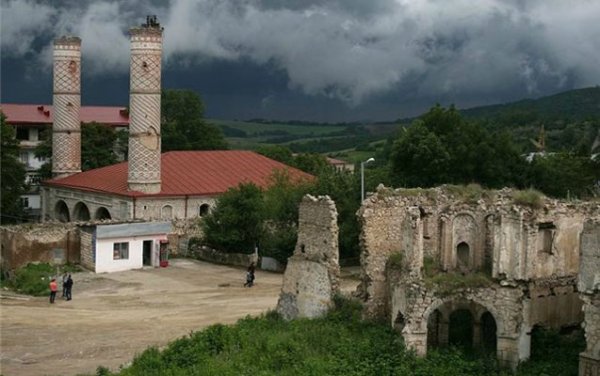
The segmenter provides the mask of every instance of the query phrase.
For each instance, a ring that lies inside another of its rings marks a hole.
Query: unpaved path
[[[96,275],[86,272],[74,274],[73,300],[68,302],[59,299],[51,306],[46,298],[16,297],[4,296],[1,302],[1,350],[0,365],[2,375],[71,375],[79,373],[93,373],[99,364],[115,370],[120,365],[131,361],[134,355],[153,345],[162,346],[174,339],[214,323],[232,323],[247,315],[257,315],[276,306],[283,275],[258,271],[254,288],[243,288],[245,270],[184,259],[175,259],[169,268],[149,269]]]
[[[68,302],[57,298],[55,305],[50,305],[47,298],[19,297],[4,293],[1,300],[0,313],[0,373],[6,376],[17,375],[58,375],[93,374],[98,365],[102,365],[115,370],[131,361],[135,355],[150,346],[162,346],[173,340],[214,323],[232,323],[247,315],[256,315],[275,308],[281,286],[282,274],[256,271],[256,285],[251,288],[243,288],[245,273],[243,269],[217,265],[186,259],[173,259],[169,268],[147,269],[106,274],[84,272],[74,274],[73,300]],[[357,280],[342,280],[342,290],[354,290]]]

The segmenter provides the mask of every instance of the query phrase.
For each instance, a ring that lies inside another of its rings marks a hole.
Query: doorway
[[[153,241],[151,240],[145,240],[147,241],[143,241],[143,265],[152,266],[152,251]]]

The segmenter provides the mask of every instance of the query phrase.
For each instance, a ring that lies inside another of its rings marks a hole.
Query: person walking
[[[66,283],[68,279],[68,273],[65,271],[62,277],[62,298],[65,299],[66,299]]]
[[[252,287],[255,279],[255,266],[252,262],[248,268],[246,276],[246,282],[244,285],[244,287]]]
[[[55,278],[52,278],[49,284],[50,292],[50,303],[53,304],[55,300],[58,288],[58,286]]]
[[[69,274],[66,283],[65,281],[66,296],[66,300],[69,301],[72,299],[72,292],[73,280],[70,274]]]

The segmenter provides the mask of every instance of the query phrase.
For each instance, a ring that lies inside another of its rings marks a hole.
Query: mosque
[[[217,196],[245,181],[266,188],[274,171],[286,169],[293,180],[312,179],[311,175],[250,151],[176,151],[161,153],[161,66],[163,29],[154,16],[149,16],[144,24],[130,29],[131,47],[130,71],[129,146],[128,161],[92,170],[81,172],[81,133],[80,118],[81,96],[81,39],[77,37],[60,37],[54,41],[53,58],[53,86],[52,165],[53,179],[43,182],[41,192],[43,220],[76,221],[103,220],[159,220],[192,219],[207,214],[215,204]]]

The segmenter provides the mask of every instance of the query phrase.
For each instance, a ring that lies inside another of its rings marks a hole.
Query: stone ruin
[[[466,335],[472,345],[495,352],[501,364],[513,367],[530,356],[531,333],[537,326],[557,328],[579,325],[583,321],[582,304],[577,288],[581,245],[583,266],[580,287],[585,307],[588,349],[582,356],[582,362],[598,365],[600,312],[598,302],[598,222],[600,206],[597,202],[566,202],[540,197],[527,197],[524,192],[510,190],[488,191],[466,187],[445,186],[432,189],[390,189],[380,186],[375,194],[365,200],[358,213],[362,225],[361,240],[361,283],[356,294],[364,301],[366,317],[387,319],[403,336],[407,345],[423,356],[431,348],[457,342],[457,320],[466,320],[470,329]],[[595,218],[594,226],[586,224],[591,218]]]
[[[583,327],[585,331],[586,343],[586,349],[580,355],[579,376],[600,376],[600,219],[596,218],[585,222],[583,231],[581,235],[580,267],[579,272],[578,289],[583,302],[584,320]]]
[[[333,305],[333,299],[339,288],[339,261],[338,238],[337,211],[334,202],[327,196],[314,197],[306,194],[301,203],[299,209],[298,238],[294,253],[289,259],[284,275],[282,288],[277,307],[278,313],[286,320],[298,318],[314,318],[324,315]]]

